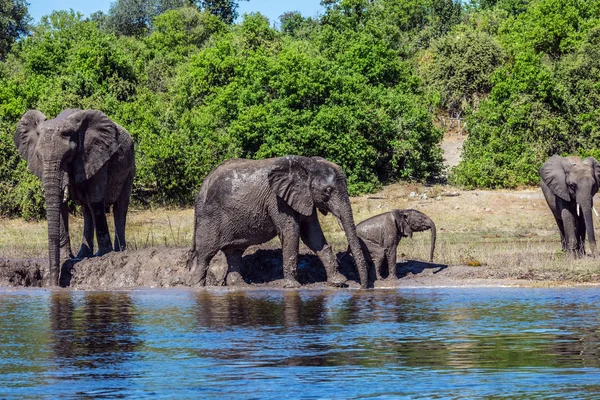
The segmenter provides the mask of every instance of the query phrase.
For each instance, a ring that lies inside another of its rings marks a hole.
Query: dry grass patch
[[[412,184],[395,184],[386,187],[380,192],[351,199],[356,223],[374,215],[394,209],[415,208],[430,216],[436,223],[438,230],[438,242],[435,254],[435,263],[451,265],[469,265],[475,267],[481,277],[530,279],[547,281],[600,282],[600,262],[588,257],[574,259],[560,252],[560,245],[557,227],[539,189],[484,191],[463,191],[447,186],[428,187]],[[193,209],[166,209],[132,210],[128,217],[127,236],[129,249],[140,249],[157,246],[178,247],[191,247],[193,231]],[[42,258],[47,256],[46,222],[25,222],[18,219],[0,220],[0,256],[16,258]],[[414,233],[413,239],[402,239],[398,249],[399,259],[428,260],[430,232]],[[346,251],[347,243],[343,230],[335,217],[319,215],[324,232],[335,251]],[[70,216],[72,247],[76,252],[81,241],[82,217]],[[275,239],[265,246],[279,246],[279,241]],[[108,216],[113,233],[112,217]]]

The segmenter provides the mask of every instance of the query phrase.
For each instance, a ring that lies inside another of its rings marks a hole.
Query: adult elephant
[[[67,109],[50,121],[40,111],[30,110],[25,113],[17,125],[14,141],[20,153],[27,162],[29,169],[42,180],[45,197],[48,226],[49,272],[45,279],[46,284],[59,285],[61,259],[72,257],[68,223],[67,195],[82,207],[84,222],[83,240],[77,258],[92,256],[94,247],[93,242],[95,229],[98,246],[97,256],[113,250],[106,217],[106,207],[113,205],[115,228],[114,250],[124,250],[126,246],[125,235],[126,216],[134,177],[134,152],[132,139],[125,129],[109,119],[104,113],[94,110]]]
[[[341,223],[357,264],[362,288],[368,287],[367,267],[356,232],[344,174],[339,166],[319,157],[288,156],[261,160],[233,159],[221,164],[205,178],[197,196],[195,208],[195,228],[193,245],[188,262],[194,282],[204,285],[209,262],[220,249],[225,253],[230,269],[225,281],[228,286],[243,282],[241,274],[242,255],[247,246],[261,244],[279,235],[282,246],[285,287],[300,287],[296,277],[299,237],[320,258],[326,269],[328,285],[341,286],[347,279],[339,273],[336,257],[324,236],[317,217],[316,209],[325,214],[331,212]]]
[[[562,246],[563,250],[579,256],[585,254],[585,237],[587,233],[591,253],[595,257],[597,250],[592,216],[593,202],[593,196],[597,193],[600,179],[600,164],[592,157],[588,157],[583,161],[577,156],[563,157],[555,155],[547,160],[539,171],[541,178],[540,186],[547,202],[553,214],[560,231]]]

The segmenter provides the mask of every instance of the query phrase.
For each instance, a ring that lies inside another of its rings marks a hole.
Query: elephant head
[[[320,157],[309,157],[289,156],[279,159],[278,164],[269,175],[270,186],[277,195],[291,207],[302,215],[309,216],[317,209],[325,215],[330,212],[339,220],[343,228],[357,265],[362,287],[366,288],[368,284],[367,265],[361,249],[355,226],[349,198],[345,175],[339,166]]]
[[[399,210],[393,210],[392,212],[394,217],[394,221],[396,225],[397,230],[397,234],[401,237],[407,237],[412,238],[413,232],[411,227],[409,223],[408,215]]]
[[[579,216],[580,209],[585,222],[586,233],[592,254],[596,256],[597,250],[592,217],[593,201],[593,197],[598,191],[600,179],[600,165],[594,157],[589,157],[582,161],[579,157],[562,157],[555,155],[546,161],[540,170],[540,175],[542,180],[555,196],[574,206],[577,210]]]
[[[48,120],[40,111],[30,110],[25,113],[17,125],[14,140],[19,152],[27,162],[29,169],[42,180],[46,203],[46,209],[48,224],[48,238],[50,277],[54,285],[58,283],[60,268],[60,207],[63,200],[63,191],[66,186],[66,178],[77,184],[84,182],[95,174],[119,148],[117,127],[104,113],[94,110],[69,109],[64,111],[54,119]]]
[[[411,209],[404,209],[404,210],[397,211],[406,216],[407,223],[410,227],[412,237],[412,232],[421,232],[427,230],[431,230],[431,242],[429,262],[433,262],[433,257],[435,249],[436,243],[436,226],[432,219],[423,213],[417,210]]]

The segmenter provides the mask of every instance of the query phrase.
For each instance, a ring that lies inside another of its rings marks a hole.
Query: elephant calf
[[[395,277],[396,255],[397,247],[402,237],[412,237],[412,232],[419,232],[431,229],[431,245],[429,262],[433,262],[433,256],[435,248],[436,238],[436,227],[434,222],[427,216],[421,212],[413,209],[399,210],[396,209],[389,212],[384,213],[371,217],[357,225],[356,229],[358,235],[362,242],[363,250],[368,252],[375,269],[376,275],[378,280],[382,280],[382,275],[381,271],[384,261],[387,261],[389,272],[388,279]]]

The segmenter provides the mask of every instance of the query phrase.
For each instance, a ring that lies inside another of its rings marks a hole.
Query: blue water
[[[34,290],[0,291],[0,398],[114,397],[219,398],[307,398],[476,398],[487,397],[600,398],[600,288],[574,289],[471,288],[467,289],[440,288],[360,291],[284,291],[202,292],[182,290],[140,290],[125,292],[83,292]]]

